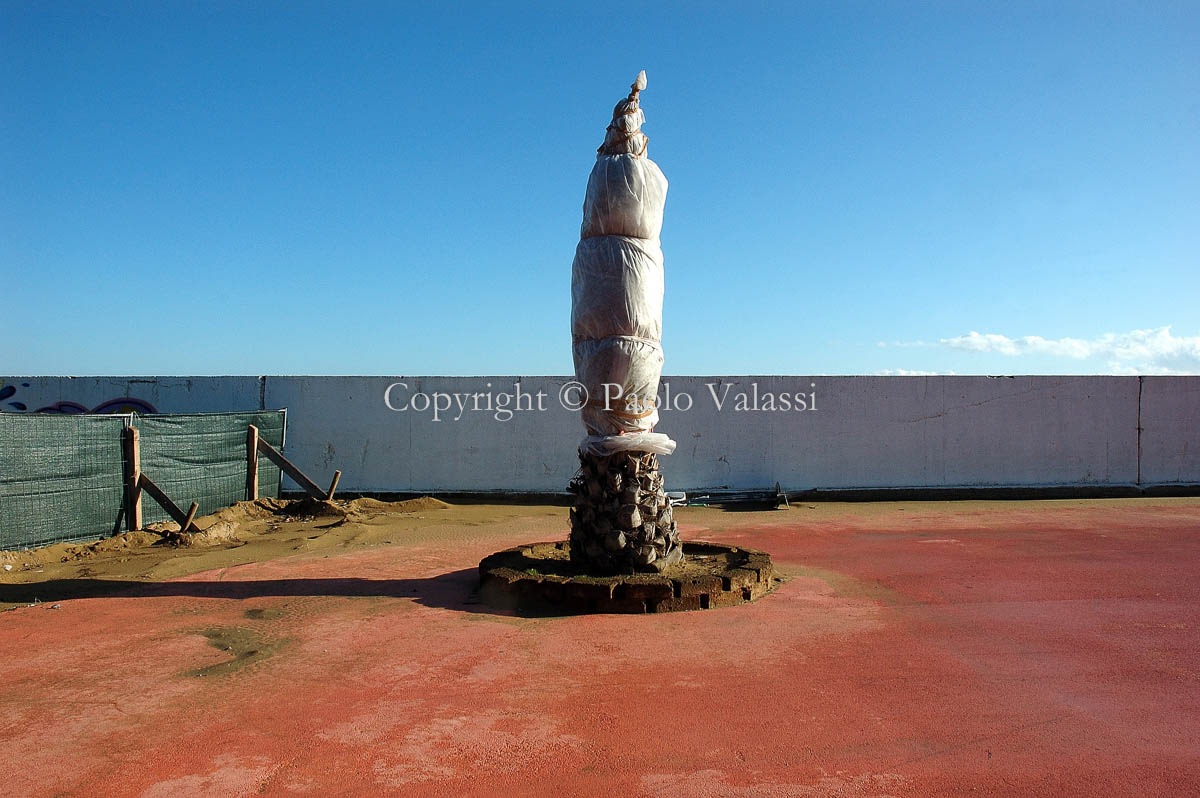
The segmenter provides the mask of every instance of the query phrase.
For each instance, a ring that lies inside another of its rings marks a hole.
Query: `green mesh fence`
[[[123,525],[124,469],[122,434],[130,422],[129,415],[55,415],[0,413],[0,549],[20,549],[60,542],[108,536],[120,531]]]
[[[285,410],[181,415],[60,415],[0,412],[0,549],[24,549],[52,543],[93,539],[114,534],[125,529],[124,500],[129,465],[125,459],[124,430],[131,424],[139,429],[140,469],[185,511],[196,500],[201,516],[246,499],[247,427],[253,423],[263,440],[282,450],[286,416]],[[277,497],[282,475],[276,465],[259,456],[259,497]],[[169,520],[168,514],[147,494],[142,495],[143,524]]]
[[[154,415],[134,415],[133,424],[139,431],[141,470],[185,511],[193,500],[199,503],[198,515],[206,515],[246,498],[247,429],[250,424],[258,427],[261,439],[282,450],[286,411],[251,412]],[[281,475],[277,466],[264,457],[259,456],[259,497],[278,497]],[[171,520],[169,516],[148,494],[142,493],[143,524]]]

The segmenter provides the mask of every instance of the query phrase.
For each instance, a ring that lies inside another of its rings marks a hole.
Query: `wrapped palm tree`
[[[663,362],[661,327],[664,280],[660,238],[668,180],[648,156],[639,94],[647,86],[644,70],[615,108],[587,185],[581,233],[572,268],[572,327],[575,376],[589,391],[581,416],[588,433],[580,447],[580,470],[570,484],[572,495],[570,557],[593,573],[628,573],[638,571],[661,571],[682,559],[682,549],[656,455],[672,453],[676,444],[665,435],[652,431],[658,420],[656,401]]]

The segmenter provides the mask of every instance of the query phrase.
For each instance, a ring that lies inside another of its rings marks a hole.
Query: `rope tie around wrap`
[[[605,130],[610,131],[616,130],[622,137],[611,145],[607,141],[596,150],[600,154],[627,154],[637,158],[645,157],[648,147],[648,138],[639,128],[630,133],[626,133],[622,131],[612,124]],[[642,142],[640,150],[633,152],[617,151],[613,152],[609,152],[610,149],[615,149],[614,145],[624,144],[635,136],[640,134],[642,137]]]
[[[589,341],[602,341],[612,339],[612,340],[627,341],[651,345],[657,348],[661,349],[661,340],[631,335],[608,335],[598,338],[589,337],[577,335],[572,335],[572,342],[574,344]]]

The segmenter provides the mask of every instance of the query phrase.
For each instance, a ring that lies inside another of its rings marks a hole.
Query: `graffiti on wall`
[[[27,406],[22,401],[5,401],[12,398],[16,394],[17,387],[12,385],[0,385],[0,402],[6,402],[7,406],[18,411],[23,411],[27,410]],[[29,387],[29,383],[22,383],[20,387]]]
[[[125,396],[107,400],[90,409],[82,404],[70,401],[59,401],[32,411],[36,413],[55,414],[123,414],[127,413],[150,414],[159,412],[150,402],[133,397]],[[31,383],[20,383],[20,385],[0,385],[0,401],[5,404],[0,407],[0,411],[11,412],[25,412],[29,409],[25,402],[13,399],[19,388],[29,388]]]

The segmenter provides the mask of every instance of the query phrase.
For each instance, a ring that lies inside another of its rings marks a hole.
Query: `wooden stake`
[[[246,487],[246,497],[248,501],[258,500],[258,450],[259,432],[257,427],[249,424],[247,434],[247,464]]]
[[[190,507],[185,520],[181,525],[181,531],[186,533],[191,526],[199,507],[198,502],[193,501]]]
[[[319,500],[325,500],[327,494],[276,449],[260,437],[258,441],[258,451],[265,455],[298,484],[312,497]]]
[[[329,489],[325,497],[327,501],[332,501],[342,473],[340,470],[335,470]]]
[[[126,526],[128,531],[139,531],[142,527],[141,489],[139,481],[141,475],[140,466],[139,430],[131,426],[126,428],[124,437],[126,466]]]

